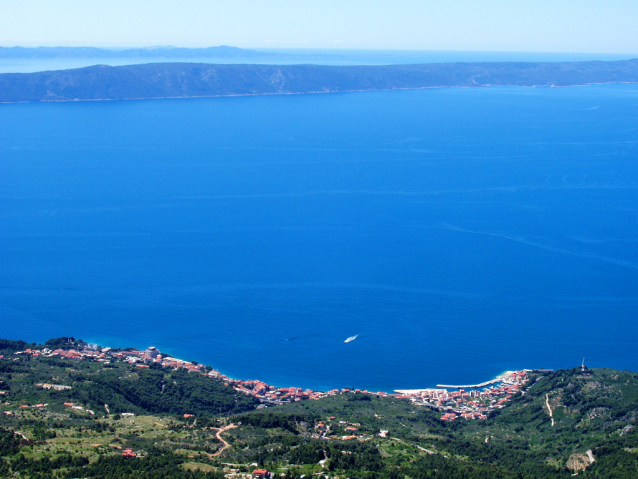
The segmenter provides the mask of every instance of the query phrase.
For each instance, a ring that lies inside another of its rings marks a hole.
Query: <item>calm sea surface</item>
[[[511,368],[573,367],[586,357],[589,366],[638,370],[638,85],[611,85],[586,87],[453,89],[176,100],[0,105],[0,337],[40,341],[65,334],[112,346],[154,347],[182,358],[197,360],[235,377],[310,388],[356,387],[385,390],[482,381]]]

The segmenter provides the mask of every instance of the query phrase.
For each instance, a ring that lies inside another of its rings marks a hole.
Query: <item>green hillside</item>
[[[212,378],[207,371],[127,363],[125,353],[83,360],[44,356],[45,346],[0,340],[0,477],[45,478],[97,477],[101,478],[248,477],[256,467],[287,477],[393,478],[556,478],[569,477],[638,478],[638,373],[601,369],[583,371],[579,368],[533,375],[523,391],[483,420],[442,421],[440,412],[404,399],[344,391],[318,400],[304,399],[273,407],[226,385],[223,378]],[[48,347],[66,347],[70,354],[83,343],[71,338],[59,338]]]

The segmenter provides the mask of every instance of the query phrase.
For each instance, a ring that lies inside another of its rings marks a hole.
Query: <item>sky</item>
[[[188,47],[227,45],[249,48],[329,48],[547,52],[638,53],[638,0],[316,0],[0,0],[0,46],[75,46],[130,47],[170,45]]]

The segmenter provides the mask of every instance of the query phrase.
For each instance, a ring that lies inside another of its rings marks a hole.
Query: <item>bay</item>
[[[175,100],[0,105],[0,337],[42,341],[52,336],[71,335],[110,346],[157,347],[164,352],[210,365],[236,378],[265,380],[273,385],[323,389],[354,387],[382,390],[484,381],[507,369],[576,366],[586,357],[589,366],[638,369],[636,312],[638,303],[637,194],[638,88],[634,85],[600,85],[588,87],[452,89]]]

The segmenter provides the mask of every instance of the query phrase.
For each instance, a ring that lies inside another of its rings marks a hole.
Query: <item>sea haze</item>
[[[208,364],[231,376],[305,388],[354,387],[387,390],[484,381],[509,368],[574,367],[586,356],[589,366],[638,370],[636,311],[638,304],[638,85],[610,85],[585,87],[449,89],[177,100],[4,104],[0,114],[0,337],[41,341],[54,336],[71,335],[110,346],[156,347],[167,353]]]
[[[259,54],[251,57],[249,49],[242,56],[157,56],[107,57],[101,56],[40,58],[36,57],[3,57],[0,50],[0,73],[28,73],[42,71],[70,69],[85,67],[98,64],[114,66],[140,64],[176,62],[220,64],[264,64],[279,65],[302,64],[337,65],[374,65],[448,63],[453,62],[542,62],[607,61],[627,60],[638,57],[638,54],[560,53],[542,52],[436,51],[404,50],[353,50],[331,49],[262,49],[253,51]]]

